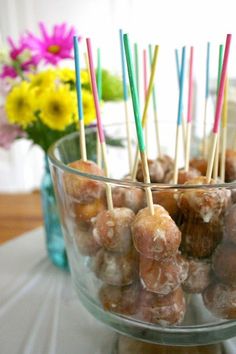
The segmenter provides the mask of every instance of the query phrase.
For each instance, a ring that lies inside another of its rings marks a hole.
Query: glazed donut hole
[[[104,184],[98,181],[87,178],[70,173],[66,172],[63,177],[64,183],[64,187],[67,194],[78,202],[83,203],[88,203],[96,199],[101,197],[104,193]],[[98,176],[104,176],[104,172],[97,164],[92,161],[78,160],[68,164],[68,166],[81,172],[90,174]]]
[[[212,188],[206,187],[208,188],[183,189],[178,193],[179,198],[177,203],[183,214],[185,218],[193,218],[201,220],[205,223],[213,222],[218,220],[219,216],[224,212],[228,203],[229,195],[228,191],[224,188],[214,188],[215,181],[211,178],[210,184]],[[183,185],[198,185],[207,184],[207,178],[202,176],[201,176],[188,181]]]
[[[211,267],[211,263],[210,259],[197,259],[191,258],[186,260],[188,263],[188,274],[182,285],[183,290],[187,293],[202,293],[208,286],[212,281],[213,279],[213,273]]]
[[[87,223],[79,223],[75,229],[74,234],[75,240],[79,253],[85,256],[94,256],[101,247],[95,240],[92,233],[92,225]]]
[[[183,169],[179,169],[178,174],[177,184],[183,184],[188,181],[201,175],[201,173],[196,169],[191,167],[188,171],[186,171]],[[164,179],[164,183],[173,183],[173,179],[174,173],[172,169],[171,171],[167,173]]]
[[[226,151],[225,162],[225,178],[226,182],[231,182],[235,180],[236,180],[236,151],[234,150],[227,149]]]
[[[177,253],[181,240],[181,233],[179,229],[166,210],[162,206],[158,205],[154,205],[154,215],[151,215],[149,209],[145,208],[141,210],[136,214],[131,226],[133,241],[135,247],[138,252],[145,257],[158,260],[164,258],[173,256]]]
[[[130,285],[121,287],[104,284],[99,291],[99,299],[102,305],[105,310],[117,313],[124,315],[133,315],[137,312],[140,289],[139,283],[135,283]]]
[[[227,211],[224,218],[224,236],[225,240],[232,242],[235,244],[236,244],[236,204],[235,204],[231,206]]]
[[[232,243],[223,243],[218,246],[215,251],[212,258],[212,265],[215,275],[219,278],[222,283],[236,287],[236,271],[235,273],[236,265],[236,245]]]
[[[96,254],[92,261],[92,269],[97,277],[105,283],[116,286],[123,286],[130,285],[137,279],[138,273],[138,257],[137,252],[132,248],[129,253],[123,254],[109,252],[102,248],[96,253]]]
[[[177,221],[180,213],[180,209],[178,207],[177,203],[178,195],[178,191],[169,189],[160,189],[158,190],[153,190],[152,193],[153,199],[153,203],[156,204],[161,205],[170,215],[173,220]]]
[[[214,224],[199,222],[184,221],[180,228],[182,234],[182,238],[180,248],[183,253],[184,254],[190,257],[201,258],[206,258],[212,255],[215,249],[222,239],[223,232],[221,225],[216,223]]]
[[[163,182],[164,177],[165,173],[163,166],[163,164],[158,160],[157,159],[155,160],[148,159],[147,163],[148,163],[149,172],[150,176],[150,179],[152,183],[156,183]],[[143,172],[141,162],[139,162],[136,178],[138,181],[143,182],[144,180],[143,176]]]
[[[132,246],[131,225],[133,221],[135,216],[134,212],[130,209],[122,207],[124,208],[115,208],[112,210],[104,210],[99,213],[93,222],[93,235],[96,242],[102,246],[107,250],[111,252],[121,252],[126,253],[130,250]]]
[[[194,168],[198,170],[202,176],[206,176],[207,168],[207,163],[208,163],[206,159],[200,157],[196,157],[196,158],[191,159],[189,163],[190,167]]]
[[[151,292],[154,292],[160,295],[166,295],[173,291],[180,286],[187,277],[188,273],[188,264],[182,256],[178,253],[175,257],[169,258],[165,258],[158,261],[153,259],[144,258],[143,256],[140,256],[139,274],[141,283],[144,289]]]
[[[203,300],[206,307],[213,315],[219,318],[224,319],[236,319],[236,288],[226,284],[213,282],[204,290],[203,295]]]
[[[164,326],[176,325],[180,324],[183,320],[185,315],[186,309],[186,304],[184,295],[183,291],[180,287],[168,294],[163,296],[144,290],[141,291],[140,295],[139,306],[139,310],[136,315],[138,319],[147,322],[155,323]]]
[[[146,205],[145,196],[145,194],[143,190],[139,188],[135,188],[129,187],[131,188],[119,187],[115,187],[112,192],[113,204],[115,208],[119,208],[124,207],[131,209],[135,213],[136,213]]]

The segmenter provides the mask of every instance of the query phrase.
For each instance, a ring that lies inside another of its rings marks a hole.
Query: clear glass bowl
[[[204,184],[205,180],[197,177],[195,183],[174,185],[173,184],[133,182],[129,179],[113,178],[108,179],[102,176],[70,167],[68,164],[80,159],[79,142],[79,134],[72,134],[55,143],[49,150],[50,167],[60,212],[61,222],[68,254],[72,278],[78,296],[86,308],[98,319],[122,334],[131,336],[141,340],[170,345],[194,345],[215,343],[235,336],[236,330],[236,229],[236,213],[234,217],[233,191],[236,187],[236,183],[214,184]],[[128,167],[125,149],[108,147],[108,160],[112,161],[111,174],[116,177],[123,174]],[[155,202],[165,207],[155,206],[155,217],[149,218],[148,211],[141,213],[140,209],[145,208],[145,190],[151,187]],[[112,213],[106,211],[105,187],[108,183],[112,188],[114,207],[131,207],[134,211],[117,209]]]

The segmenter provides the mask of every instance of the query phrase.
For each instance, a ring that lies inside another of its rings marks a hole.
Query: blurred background
[[[236,75],[236,35],[234,1],[228,0],[223,1],[215,0],[209,0],[204,2],[183,0],[167,0],[163,1],[149,0],[50,0],[0,0],[0,40],[2,49],[6,44],[6,37],[10,35],[15,40],[26,30],[38,33],[38,23],[43,20],[48,28],[63,22],[74,25],[78,33],[82,38],[91,37],[95,46],[101,48],[102,54],[102,66],[121,76],[121,66],[119,40],[119,29],[129,33],[131,41],[139,43],[140,51],[150,43],[160,45],[156,80],[159,120],[166,123],[166,130],[161,132],[162,138],[170,141],[174,139],[178,99],[178,87],[174,51],[176,47],[180,51],[183,45],[189,46],[193,45],[195,49],[194,73],[195,89],[194,121],[198,126],[202,125],[204,110],[206,47],[208,41],[211,42],[211,61],[210,70],[212,101],[208,108],[211,116],[213,109],[213,105],[218,59],[218,44],[224,44],[227,32],[233,34],[229,66],[230,88],[230,119],[234,119],[236,100],[234,85],[234,79]],[[22,139],[17,141],[7,150],[0,148],[0,192],[30,191],[39,187],[44,165],[43,153],[39,147],[33,147],[29,141]],[[124,118],[123,103],[106,104],[104,111],[104,121],[108,123]],[[173,147],[170,143],[170,155],[174,153]],[[173,133],[173,139],[169,135]],[[186,108],[186,97],[184,110]]]

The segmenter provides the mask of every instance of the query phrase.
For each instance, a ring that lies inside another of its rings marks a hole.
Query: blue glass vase
[[[49,167],[47,156],[45,156],[45,170],[43,178],[41,184],[41,195],[43,211],[44,223],[46,242],[47,251],[49,258],[52,262],[54,264],[59,267],[67,270],[69,269],[67,256],[62,232],[60,224],[59,214],[58,211],[50,172]]]

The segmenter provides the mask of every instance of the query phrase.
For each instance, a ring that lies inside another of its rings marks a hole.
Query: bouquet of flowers
[[[78,129],[77,105],[75,87],[75,70],[59,64],[72,61],[73,39],[75,32],[74,27],[68,28],[67,24],[55,25],[51,34],[47,30],[44,24],[39,24],[41,36],[38,37],[29,32],[22,36],[17,44],[9,37],[8,41],[10,48],[8,56],[0,55],[0,76],[1,80],[0,91],[2,98],[2,103],[0,107],[0,146],[8,148],[16,138],[25,137],[42,147],[45,152],[52,143],[63,136]],[[102,101],[113,101],[122,99],[122,83],[120,79],[103,69],[102,74]],[[85,125],[91,125],[96,118],[88,71],[84,69],[81,73]]]

